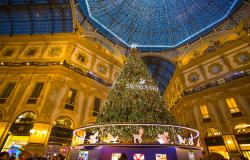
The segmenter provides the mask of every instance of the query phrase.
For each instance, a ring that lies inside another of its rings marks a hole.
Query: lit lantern
[[[35,129],[31,129],[30,132],[32,134],[36,133],[35,132]]]

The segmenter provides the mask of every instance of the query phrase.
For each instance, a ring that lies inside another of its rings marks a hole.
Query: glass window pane
[[[207,106],[205,105],[201,105],[203,106],[200,106],[201,113],[203,118],[209,118],[210,117],[208,111]]]
[[[7,84],[2,93],[0,97],[1,98],[8,98],[8,97],[11,93],[15,85],[15,83],[11,82]]]
[[[44,83],[37,83],[32,93],[30,98],[38,98],[42,90]]]

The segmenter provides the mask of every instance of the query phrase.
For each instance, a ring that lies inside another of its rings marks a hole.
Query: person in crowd
[[[31,157],[32,159],[32,154],[26,151],[22,151],[19,156],[19,160],[28,160],[26,159],[30,160]]]
[[[10,160],[15,160],[16,159],[15,154],[16,153],[11,153],[11,155],[9,159]]]
[[[39,155],[38,153],[34,153],[33,155],[33,159],[36,160],[38,160],[36,159],[40,156]]]
[[[52,160],[59,160],[58,156],[54,156],[53,155]]]
[[[59,160],[64,160],[66,158],[61,154],[59,154],[58,157]]]
[[[9,153],[4,151],[5,152],[1,152],[0,156],[0,160],[8,160],[9,158]]]
[[[239,160],[248,160],[248,158],[244,157],[246,156],[240,155]]]
[[[206,158],[208,160],[225,160],[225,159],[221,154],[217,153],[209,153]]]
[[[47,158],[43,157],[37,157],[37,160],[47,160]]]
[[[128,158],[126,154],[124,153],[122,153],[120,158],[117,160],[128,160]]]

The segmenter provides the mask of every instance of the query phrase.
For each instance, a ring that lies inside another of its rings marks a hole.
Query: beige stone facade
[[[95,112],[101,111],[109,87],[118,75],[123,64],[122,57],[115,55],[97,44],[88,42],[82,38],[73,34],[59,34],[57,35],[43,35],[4,37],[0,37],[0,60],[1,64],[0,75],[0,89],[1,93],[0,116],[0,143],[2,148],[10,146],[6,143],[12,143],[12,145],[23,145],[28,150],[34,153],[44,154],[47,146],[60,142],[50,137],[57,136],[64,138],[62,134],[52,132],[58,118],[63,117],[69,118],[73,127],[65,127],[71,131],[79,127],[94,122],[96,116]],[[30,119],[25,116],[17,122],[19,116],[30,112],[36,116]],[[60,145],[68,145],[65,140]],[[31,127],[27,126],[26,121],[32,121],[32,123],[27,122]],[[94,103],[98,98],[98,104]],[[13,130],[13,124],[17,125]],[[72,136],[66,136],[66,139]],[[74,98],[71,97],[74,93]]]
[[[211,152],[218,152],[222,154],[226,157],[243,153],[245,156],[249,157],[249,142],[249,138],[250,114],[250,82],[250,58],[250,49],[249,44],[250,40],[249,36],[244,36],[238,39],[222,44],[215,50],[197,57],[187,64],[184,64],[177,69],[165,93],[165,98],[171,110],[177,118],[178,122],[183,125],[195,128],[199,130],[201,135],[201,141],[206,151]]]

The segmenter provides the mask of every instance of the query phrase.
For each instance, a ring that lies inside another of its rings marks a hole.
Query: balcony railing
[[[201,86],[190,89],[191,90],[184,91],[184,96],[187,95],[189,95],[206,89],[221,85],[228,82],[244,77],[249,76],[250,74],[250,70],[245,70],[247,71],[242,71],[236,72],[227,77],[223,78],[217,80],[206,84]]]
[[[218,86],[237,79],[249,76],[250,75],[250,71],[249,69],[245,71],[241,71],[233,73],[229,76],[224,78],[219,79],[215,81],[211,82],[201,86],[193,88],[189,90],[184,91],[181,95],[180,98],[175,101],[174,105],[178,104],[180,102],[181,98],[181,97],[193,94],[204,90]]]
[[[2,62],[0,63],[0,67],[8,66],[12,67],[29,66],[62,66],[67,68],[81,75],[81,76],[85,76],[90,78],[98,82],[99,83],[104,85],[110,87],[112,84],[95,75],[91,72],[89,71],[85,71],[78,67],[73,64],[67,63],[65,59],[63,62],[57,62],[59,61],[53,62]]]

